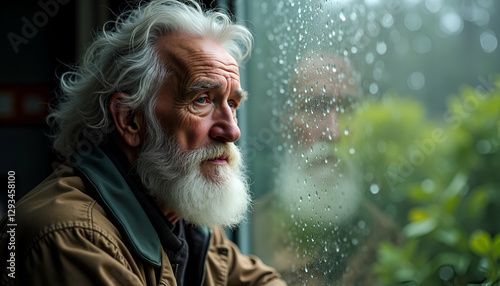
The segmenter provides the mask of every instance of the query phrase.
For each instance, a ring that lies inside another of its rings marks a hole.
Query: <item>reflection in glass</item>
[[[473,186],[459,170],[470,170],[469,166],[458,166],[461,156],[470,150],[490,154],[499,148],[489,139],[465,139],[470,129],[462,126],[486,105],[495,85],[492,74],[498,73],[500,57],[497,38],[500,32],[495,2],[486,0],[454,1],[419,0],[389,1],[346,0],[342,1],[315,0],[309,1],[282,0],[278,1],[253,1],[249,6],[250,23],[255,24],[256,48],[248,68],[249,82],[259,83],[250,87],[250,129],[253,134],[247,141],[257,203],[253,212],[253,251],[277,268],[291,285],[376,285],[393,282],[439,283],[474,280],[478,272],[465,273],[463,260],[473,267],[479,260],[463,245],[473,231],[472,227],[458,230],[459,218],[444,220],[456,222],[455,228],[432,221],[427,224],[430,233],[415,230],[413,223],[425,221],[432,215],[442,218],[446,209],[434,202],[421,206],[423,200],[453,187],[462,188],[452,194],[467,193],[467,186]],[[459,263],[452,266],[431,262],[441,242],[460,241],[462,247],[446,245]],[[496,118],[488,118],[483,125],[490,135]],[[464,94],[459,88],[464,84],[482,87]],[[420,249],[431,257],[412,264]],[[431,234],[437,227],[448,227],[435,238]],[[449,96],[459,92],[465,99],[448,100]],[[472,147],[450,147],[469,140]],[[500,230],[490,227],[492,238]],[[467,254],[459,253],[458,249],[466,249]],[[486,95],[479,95],[478,90],[486,91]]]

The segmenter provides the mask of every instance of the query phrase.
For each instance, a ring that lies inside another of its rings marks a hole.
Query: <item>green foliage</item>
[[[450,97],[447,110],[440,119],[429,120],[421,103],[412,99],[387,94],[381,100],[363,103],[347,122],[351,134],[339,143],[339,153],[354,148],[356,152],[352,158],[363,175],[366,194],[369,200],[374,202],[397,222],[405,239],[401,245],[391,242],[381,242],[378,251],[378,260],[372,270],[378,275],[380,285],[392,285],[410,281],[422,285],[464,285],[468,283],[497,283],[500,279],[500,115],[500,76],[494,88],[488,87],[482,91],[465,86],[458,96]],[[379,192],[373,193],[368,191],[374,184]]]

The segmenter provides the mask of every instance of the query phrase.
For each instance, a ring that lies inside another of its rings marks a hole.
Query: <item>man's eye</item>
[[[234,102],[229,102],[228,104],[231,109],[236,109],[237,108],[237,104]]]
[[[208,102],[208,101],[207,97],[201,97],[195,100],[196,103],[204,104]]]

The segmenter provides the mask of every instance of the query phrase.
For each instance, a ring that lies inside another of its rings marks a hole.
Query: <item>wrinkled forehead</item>
[[[311,85],[313,86],[319,84],[333,86],[347,85],[345,87],[354,86],[356,83],[354,74],[350,62],[341,57],[330,55],[325,56],[323,55],[316,55],[312,56],[309,56],[299,62],[297,65],[296,73],[294,77],[296,84],[304,86]]]
[[[192,72],[201,71],[205,69],[221,69],[227,72],[229,76],[239,79],[239,71],[238,66],[235,60],[221,45],[210,39],[183,35],[170,35],[161,39],[158,43],[158,47],[160,55],[167,63],[170,69],[172,69],[180,75],[186,76],[185,73]]]
[[[358,80],[353,68],[348,60],[340,56],[329,54],[314,53],[306,56],[298,62],[292,76],[292,82],[293,88],[290,97],[292,103],[287,109],[294,110],[300,109],[309,112],[313,112],[318,109],[324,108],[328,109],[332,107],[339,108],[339,110],[349,108],[358,100]]]
[[[297,63],[296,67],[292,76],[293,92],[291,97],[321,97],[325,99],[332,98],[351,97],[356,96],[358,88],[358,81],[350,62],[346,59],[340,56],[329,54],[313,53],[315,54],[309,54]]]

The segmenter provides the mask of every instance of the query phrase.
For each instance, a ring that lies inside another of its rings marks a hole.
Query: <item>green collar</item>
[[[137,254],[143,259],[157,267],[161,266],[161,245],[160,240],[153,226],[140,204],[136,199],[132,191],[120,173],[116,168],[112,162],[99,147],[94,146],[92,153],[87,156],[82,156],[82,161],[77,167],[94,187],[108,209],[117,220],[124,231],[125,235]]]

